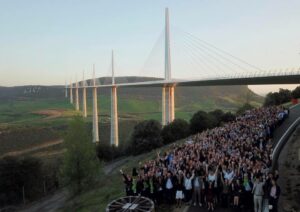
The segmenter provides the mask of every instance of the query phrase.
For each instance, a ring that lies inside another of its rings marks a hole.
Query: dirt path
[[[17,156],[29,153],[34,151],[41,150],[45,148],[46,148],[56,145],[60,144],[64,141],[61,139],[58,140],[50,141],[46,143],[43,143],[43,144],[28,148],[26,148],[22,150],[16,151],[12,151],[5,154],[0,157],[1,158],[7,156]]]
[[[43,119],[52,119],[60,117],[63,115],[64,110],[60,109],[45,109],[47,110],[42,110],[31,112],[34,114],[43,115],[47,116]]]

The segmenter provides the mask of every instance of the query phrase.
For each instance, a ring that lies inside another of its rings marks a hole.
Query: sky
[[[300,15],[299,11],[300,1],[296,0],[283,1],[279,0],[253,0],[249,1],[227,0],[191,0],[187,1],[177,0],[153,0],[149,1],[133,0],[112,0],[108,1],[94,0],[25,0],[0,0],[0,86],[31,85],[48,85],[63,84],[68,81],[82,78],[82,72],[85,71],[86,77],[91,77],[92,69],[92,64],[95,64],[97,76],[101,77],[109,74],[112,48],[115,55],[115,71],[117,76],[135,75],[142,75],[148,67],[157,62],[160,68],[146,73],[157,77],[163,75],[163,43],[164,11],[166,6],[170,10],[172,74],[176,79],[185,76],[192,77],[197,76],[198,70],[188,67],[188,63],[179,56],[183,53],[180,48],[172,47],[173,40],[180,36],[175,29],[179,29],[207,42],[264,70],[283,70],[300,67]],[[254,91],[262,94],[271,91],[275,91],[280,87],[292,88],[297,85],[272,86],[250,86]]]

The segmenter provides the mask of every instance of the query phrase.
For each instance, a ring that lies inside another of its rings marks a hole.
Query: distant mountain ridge
[[[198,108],[197,104],[205,103],[207,107],[211,107],[211,105],[221,106],[227,108],[235,108],[247,101],[252,102],[255,104],[261,104],[264,98],[252,92],[246,85],[244,86],[184,86],[175,88],[175,93],[176,107],[184,107],[193,110]],[[65,95],[65,86],[45,86],[34,85],[30,86],[0,87],[0,100],[42,98],[52,98],[63,99]],[[131,98],[138,99],[144,99],[156,101],[161,101],[161,88],[157,87],[125,87],[118,89],[118,97],[127,99]],[[125,83],[149,81],[161,80],[160,78],[142,77],[137,77],[132,76],[128,77],[116,77],[116,83]],[[101,84],[111,84],[111,77],[101,77],[96,80]],[[110,88],[99,88],[99,95],[110,95]],[[88,92],[88,97],[91,98],[91,92]]]

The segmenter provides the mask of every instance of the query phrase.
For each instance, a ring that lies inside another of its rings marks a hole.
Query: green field
[[[0,146],[1,144],[0,156],[6,153],[26,149],[34,148],[40,146],[40,151],[46,153],[51,148],[56,150],[60,147],[43,147],[45,143],[48,144],[62,138],[69,121],[75,115],[81,115],[81,112],[76,112],[73,105],[69,104],[69,98],[64,98],[64,91],[63,87],[40,87],[40,93],[26,93],[25,90],[32,90],[30,86],[22,86],[24,87],[1,88],[0,89],[4,89],[0,95]],[[262,98],[253,93],[245,86],[223,86],[219,87],[180,87],[176,88],[175,104],[175,110],[176,118],[180,118],[189,121],[193,114],[199,110],[210,111],[216,109],[221,109],[225,111],[235,111],[239,107],[245,103],[247,95],[251,94],[249,100],[253,105],[258,106],[262,104]],[[130,138],[131,133],[134,127],[139,121],[150,119],[161,120],[161,90],[158,88],[125,88],[119,90],[118,102],[119,124],[119,135],[121,144],[125,144]],[[109,89],[102,89],[98,94],[99,131],[100,141],[108,143],[110,138],[110,110],[111,98]],[[90,131],[92,131],[92,99],[90,89],[87,96],[88,117],[84,120],[86,121]],[[79,98],[81,100],[81,91]],[[80,109],[82,105],[80,100]],[[33,153],[37,153],[36,149]]]

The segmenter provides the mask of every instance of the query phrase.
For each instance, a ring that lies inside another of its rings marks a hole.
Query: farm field
[[[61,140],[70,119],[75,115],[81,115],[81,112],[74,111],[74,106],[69,103],[69,98],[64,98],[64,88],[61,86],[23,86],[19,87],[6,88],[0,87],[0,143],[1,147],[0,152],[0,157],[9,154],[23,154],[47,157],[52,155],[56,156],[62,148],[62,144],[55,141]],[[223,86],[219,87],[177,87],[175,100],[176,104],[175,112],[177,117],[189,121],[193,114],[199,110],[210,111],[216,109],[221,109],[225,111],[234,111],[246,102],[246,98],[250,93],[250,98],[247,99],[252,105],[257,106],[261,105],[263,98],[255,94],[245,86]],[[161,90],[158,88],[141,88],[137,89],[131,88],[119,90],[118,102],[119,124],[119,131],[120,143],[126,143],[130,139],[130,135],[134,127],[139,121],[149,119],[161,120]],[[100,136],[101,142],[109,143],[110,133],[110,89],[103,89],[98,94],[98,105]],[[87,98],[88,116],[86,120],[89,130],[92,130],[92,103],[91,92],[88,92]],[[25,153],[20,150],[26,149]]]

